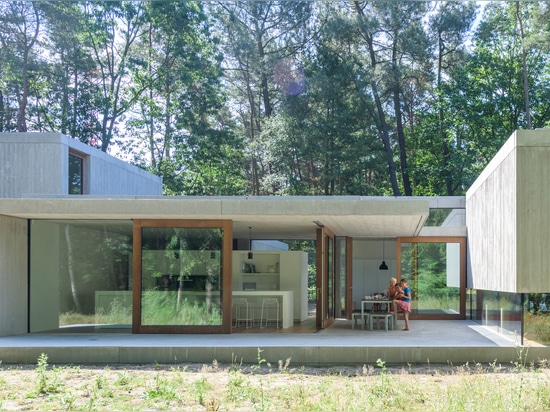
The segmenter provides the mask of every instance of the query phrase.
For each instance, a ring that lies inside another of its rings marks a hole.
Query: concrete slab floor
[[[413,363],[441,363],[492,362],[496,360],[502,363],[517,361],[520,356],[533,361],[550,358],[550,348],[542,346],[532,347],[521,347],[519,337],[512,334],[499,334],[494,330],[471,321],[411,321],[410,331],[402,331],[402,321],[395,330],[363,330],[360,326],[351,329],[351,321],[337,319],[334,324],[324,330],[307,333],[285,333],[279,330],[275,333],[252,332],[223,335],[199,334],[181,335],[113,333],[39,333],[4,337],[0,337],[0,361],[7,363],[35,363],[40,353],[48,353],[50,363],[140,363],[157,362],[166,363],[199,362],[210,363],[214,360],[226,363],[236,362],[256,364],[259,349],[267,361],[274,362],[290,358],[294,364],[319,366],[340,364],[375,363],[378,357],[388,363],[408,364]]]

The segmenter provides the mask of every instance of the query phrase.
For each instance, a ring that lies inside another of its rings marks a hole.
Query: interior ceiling
[[[400,236],[414,236],[423,223],[423,216],[398,216],[371,216],[359,218],[355,217],[331,216],[311,217],[307,218],[302,215],[298,218],[286,217],[265,217],[261,219],[257,215],[252,219],[237,218],[233,222],[233,238],[257,240],[314,240],[316,236],[316,230],[322,225],[327,227],[337,236],[348,236],[356,238],[394,238]],[[132,225],[130,220],[123,224],[120,220],[101,221],[101,225],[106,225],[110,230],[123,234],[131,235]],[[100,222],[96,220],[88,221],[61,220],[55,219],[59,222],[69,223],[84,227],[90,225],[96,227]]]
[[[303,239],[316,239],[316,230],[320,227],[317,223],[328,228],[337,236],[347,236],[356,238],[369,237],[387,237],[394,238],[400,236],[413,236],[417,235],[425,220],[425,216],[420,215],[408,216],[312,216],[308,217],[300,216],[299,218],[285,217],[258,219],[258,215],[252,219],[235,219],[233,224],[234,238],[244,238],[248,239],[250,234],[251,239],[278,239],[282,240]]]

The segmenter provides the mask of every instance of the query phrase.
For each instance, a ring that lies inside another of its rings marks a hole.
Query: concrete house
[[[407,278],[414,292],[412,319],[469,319],[508,330],[521,330],[525,294],[549,291],[548,260],[550,205],[550,130],[516,131],[468,191],[466,197],[164,197],[161,179],[88,146],[58,134],[1,134],[0,144],[0,336],[64,330],[89,332],[127,329],[135,333],[232,333],[237,328],[255,328],[258,332],[279,328],[291,330],[294,325],[310,321],[323,330],[339,318],[350,319],[364,297],[385,291],[390,277]],[[310,240],[315,252],[288,251],[288,240]],[[315,276],[315,314],[308,313],[311,296],[307,280]],[[308,273],[308,263],[314,254],[316,273]]]

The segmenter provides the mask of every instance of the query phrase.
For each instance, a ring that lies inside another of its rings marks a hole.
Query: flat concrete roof
[[[235,197],[105,197],[83,196],[61,196],[44,198],[37,197],[12,199],[0,199],[0,215],[29,219],[94,219],[103,220],[148,219],[226,219],[234,221],[234,238],[248,238],[251,226],[254,239],[315,239],[316,229],[321,225],[328,227],[336,236],[369,237],[417,236],[428,218],[430,207],[455,208],[464,207],[464,197],[364,197],[360,196],[292,197],[253,197],[249,196]]]

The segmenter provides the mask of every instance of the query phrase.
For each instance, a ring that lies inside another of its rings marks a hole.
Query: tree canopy
[[[59,132],[126,160],[163,177],[166,195],[339,195],[398,196],[463,195],[479,173],[514,130],[550,126],[550,4],[546,2],[477,2],[409,1],[162,1],[147,2],[117,1],[6,1],[0,3],[0,132]]]

